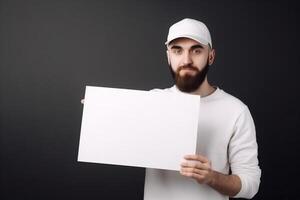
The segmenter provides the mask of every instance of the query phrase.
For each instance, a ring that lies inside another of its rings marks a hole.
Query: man
[[[186,155],[183,159],[180,172],[154,169],[146,169],[144,200],[218,200],[229,199],[229,197],[251,198],[257,193],[260,182],[261,171],[258,165],[256,135],[254,123],[249,110],[247,106],[238,99],[227,93],[218,87],[210,85],[207,79],[207,74],[209,67],[213,64],[215,56],[215,51],[212,47],[211,37],[206,25],[199,21],[192,19],[183,19],[170,27],[168,37],[166,42],[168,63],[176,84],[172,87],[164,90],[156,89],[154,91],[165,92],[182,92],[200,95],[201,104],[198,133],[197,150],[197,155]]]

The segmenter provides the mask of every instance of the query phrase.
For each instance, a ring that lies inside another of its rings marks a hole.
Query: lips
[[[182,68],[184,69],[180,69],[183,70],[196,71],[198,71],[192,68]]]

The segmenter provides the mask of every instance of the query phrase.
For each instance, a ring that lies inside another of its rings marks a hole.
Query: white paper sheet
[[[200,96],[195,95],[167,92],[146,91],[86,86],[85,99],[82,120],[80,140],[78,157],[78,161],[139,167],[173,170],[179,170],[184,154],[196,154],[196,146],[198,122],[200,103]]]

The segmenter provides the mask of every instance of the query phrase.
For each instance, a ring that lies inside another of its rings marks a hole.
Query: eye
[[[174,49],[171,51],[175,54],[179,54],[178,55],[182,53],[182,50],[180,49]]]
[[[193,51],[194,54],[200,54],[201,53],[201,49],[199,48],[195,49]]]

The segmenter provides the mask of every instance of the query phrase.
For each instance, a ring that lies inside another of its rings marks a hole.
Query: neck
[[[202,84],[198,87],[198,89],[193,92],[190,93],[193,94],[200,95],[202,97],[208,96],[209,95],[215,91],[217,89],[215,88],[211,85],[209,83],[207,80],[207,77],[206,77]]]

